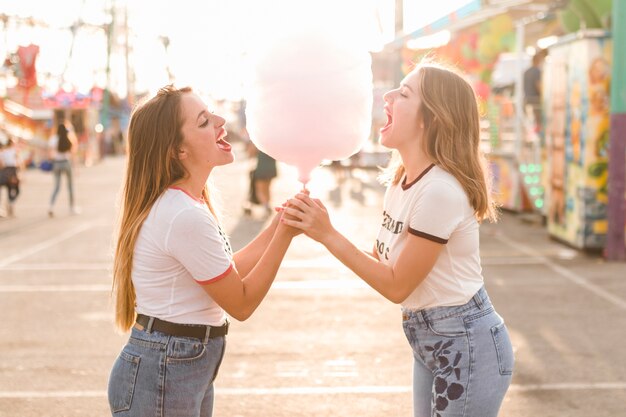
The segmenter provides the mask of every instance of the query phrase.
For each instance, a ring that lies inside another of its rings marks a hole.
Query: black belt
[[[138,314],[136,322],[149,332],[155,330],[172,336],[187,337],[202,339],[206,337],[211,338],[221,337],[227,335],[228,331],[229,323],[227,320],[226,323],[219,327],[206,325],[191,325],[174,323],[141,314]],[[152,321],[152,324],[150,328],[150,321]]]

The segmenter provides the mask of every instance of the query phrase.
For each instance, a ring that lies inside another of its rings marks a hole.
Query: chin
[[[384,133],[380,135],[379,142],[381,145],[389,149],[396,149],[393,145],[393,141],[389,134]]]
[[[227,165],[233,163],[235,160],[234,154],[230,153],[229,156],[225,157],[221,162],[219,165]]]
[[[387,139],[386,134],[384,133],[380,133],[379,136],[378,141],[381,145],[385,146]]]

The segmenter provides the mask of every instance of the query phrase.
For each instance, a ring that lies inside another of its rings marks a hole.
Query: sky
[[[15,51],[18,45],[38,44],[40,49],[37,65],[40,81],[53,91],[61,87],[70,90],[87,91],[94,85],[104,86],[106,82],[106,36],[102,26],[111,19],[106,11],[113,2],[116,6],[116,21],[122,23],[127,9],[129,54],[128,61],[133,71],[135,92],[153,92],[170,81],[170,73],[177,85],[192,85],[197,90],[218,98],[236,99],[245,93],[246,70],[250,64],[250,58],[263,42],[271,42],[272,35],[289,30],[289,25],[305,19],[309,22],[322,22],[320,27],[336,26],[338,34],[350,37],[356,47],[377,51],[394,38],[394,0],[176,0],[64,0],[60,3],[47,0],[0,0],[0,12],[11,16],[32,17],[39,23],[33,27],[23,23],[11,22],[0,40],[0,56],[6,56],[7,51]],[[440,0],[433,2],[422,0],[405,0],[405,32],[411,32],[464,5],[469,0]],[[120,29],[114,38],[110,64],[110,86],[123,97],[127,92],[125,48],[126,38]],[[77,21],[83,22],[73,38],[69,28]],[[305,8],[305,16],[299,12]]]

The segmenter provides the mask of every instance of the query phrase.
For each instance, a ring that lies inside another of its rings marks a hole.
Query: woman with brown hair
[[[295,216],[297,220],[282,218],[283,222],[304,231],[307,235],[323,244],[338,259],[384,297],[402,306],[403,326],[414,356],[414,413],[415,417],[438,416],[496,416],[511,379],[514,359],[509,335],[502,319],[495,311],[484,288],[479,253],[479,222],[485,219],[496,220],[496,211],[490,197],[487,167],[479,146],[479,114],[475,95],[470,85],[455,72],[432,63],[422,63],[406,76],[401,85],[384,95],[387,124],[380,130],[381,144],[396,151],[396,158],[387,171],[388,186],[381,215],[381,227],[372,252],[362,252],[333,227],[323,204],[301,193],[289,201],[294,207],[285,209],[286,213]]]
[[[207,179],[214,168],[234,162],[230,144],[225,139],[224,118],[210,112],[200,98],[189,88],[178,89],[168,86],[160,90],[157,95],[135,109],[131,117],[128,136],[128,162],[122,198],[121,218],[114,262],[113,290],[116,297],[116,323],[122,331],[132,330],[129,340],[114,364],[110,377],[108,395],[111,412],[117,416],[161,415],[172,416],[211,416],[214,398],[213,383],[223,356],[228,325],[226,313],[239,320],[245,320],[253,313],[268,292],[291,240],[299,231],[279,223],[277,215],[271,225],[239,252],[233,253],[211,203]]]
[[[65,174],[67,185],[70,209],[70,214],[79,214],[80,210],[75,205],[73,178],[73,157],[76,147],[74,146],[76,141],[73,131],[67,128],[64,122],[58,125],[56,135],[52,136],[48,145],[52,155],[53,166],[54,186],[49,205],[48,213],[49,217],[54,217],[54,205],[60,189],[61,176]]]

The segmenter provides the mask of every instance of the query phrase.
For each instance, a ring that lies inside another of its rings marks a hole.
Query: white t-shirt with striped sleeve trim
[[[403,307],[409,309],[422,309],[440,306],[464,305],[483,286],[483,280],[479,252],[479,226],[468,198],[460,183],[451,174],[433,164],[410,184],[406,184],[406,176],[399,184],[389,186],[385,195],[382,225],[376,243],[376,251],[381,261],[388,265],[393,265],[405,246],[410,233],[444,245],[440,254],[432,270],[422,282],[402,303]]]
[[[156,201],[142,226],[135,246],[132,273],[132,279],[136,294],[136,312],[175,323],[211,325],[218,326],[225,322],[226,316],[224,311],[200,286],[212,283],[226,276],[233,269],[232,252],[229,242],[205,203],[185,193],[182,189],[170,188]]]

